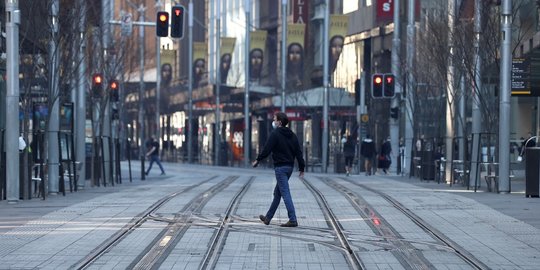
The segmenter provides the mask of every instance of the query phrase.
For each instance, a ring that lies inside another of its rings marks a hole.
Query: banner
[[[161,70],[160,68],[161,76],[161,83],[162,87],[166,87],[170,86],[171,83],[174,78],[176,78],[176,74],[175,70],[176,64],[176,50],[161,50],[160,54],[161,60]]]
[[[249,63],[249,67],[250,73],[249,75],[250,81],[254,81],[259,82],[261,78],[261,73],[263,68],[264,62],[264,51],[266,43],[267,35],[267,31],[252,31],[250,34],[250,46]]]
[[[192,68],[193,68],[193,88],[196,88],[208,85],[208,72],[206,68],[207,64],[206,59],[208,53],[207,48],[207,44],[204,42],[193,42],[193,58],[194,60]]]
[[[292,9],[293,18],[293,22],[296,24],[304,24],[309,21],[309,16],[308,18],[309,12],[309,6],[310,0],[293,0]]]
[[[348,22],[349,20],[347,15],[336,15],[334,14],[330,16],[330,20],[329,35],[330,39],[329,50],[329,72],[332,73],[334,72],[338,61],[341,54],[343,50],[344,43],[344,39],[347,33],[348,29]]]
[[[305,24],[288,24],[287,29],[287,61],[286,65],[287,75],[287,86],[292,88],[296,88],[302,86],[304,77],[304,69],[303,64],[305,60],[304,57],[304,48],[305,28]]]
[[[222,38],[221,39],[221,45],[220,68],[221,84],[227,85],[227,79],[231,65],[232,58],[232,54],[234,50],[236,39],[237,38],[224,37]]]

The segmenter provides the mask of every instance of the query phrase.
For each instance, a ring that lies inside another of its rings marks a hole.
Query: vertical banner
[[[347,15],[336,15],[334,14],[330,16],[329,39],[330,37],[329,46],[329,71],[331,75],[335,70],[340,56],[343,50],[344,43],[344,39],[347,33],[348,29],[348,21],[349,19]]]
[[[288,24],[287,29],[287,61],[286,65],[287,75],[287,87],[296,88],[301,87],[303,83],[304,76],[304,68],[303,64],[305,60],[304,57],[304,48],[305,24]]]
[[[208,72],[206,68],[207,64],[206,58],[207,56],[207,44],[204,42],[193,42],[193,57],[194,61],[192,66],[193,70],[193,88],[197,88],[205,86],[208,84]]]
[[[161,53],[161,83],[162,87],[169,87],[171,83],[176,77],[176,56],[176,50],[161,50],[160,55]]]
[[[309,6],[310,0],[292,0],[293,2],[292,9],[293,19],[293,23],[298,24],[307,24],[305,23],[309,21]]]
[[[221,37],[221,45],[220,68],[221,84],[226,85],[227,85],[227,80],[230,68],[231,67],[232,55],[235,46],[236,38],[227,37],[223,37],[222,39]]]
[[[267,35],[267,31],[252,31],[250,34],[250,42],[249,67],[250,73],[249,75],[250,81],[260,82],[262,69],[264,64],[264,51],[266,43]]]

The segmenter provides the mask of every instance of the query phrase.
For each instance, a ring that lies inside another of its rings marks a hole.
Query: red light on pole
[[[157,14],[156,29],[156,33],[158,37],[167,37],[168,35],[169,21],[168,23],[169,17],[169,13],[164,11],[158,11]]]

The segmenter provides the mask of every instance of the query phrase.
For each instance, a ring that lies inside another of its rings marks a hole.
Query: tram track
[[[218,259],[218,252],[222,250],[228,233],[229,222],[231,218],[234,211],[236,211],[241,200],[253,182],[256,177],[251,177],[249,180],[242,188],[233,198],[226,209],[224,218],[220,222],[219,227],[215,234],[203,259],[199,268],[200,269],[214,269],[217,263]]]
[[[212,176],[205,180],[178,191],[169,194],[158,200],[144,211],[136,216],[108,239],[99,245],[86,256],[75,264],[70,267],[70,269],[76,269],[81,270],[89,267],[103,255],[120,242],[131,232],[142,225],[143,223],[152,218],[152,214],[163,205],[179,195],[186,193],[215,179],[218,176]]]
[[[396,200],[391,196],[383,192],[367,186],[364,184],[358,183],[346,178],[339,178],[341,180],[376,194],[387,201],[396,209],[405,215],[414,223],[434,239],[440,243],[442,247],[454,253],[466,263],[474,269],[491,269],[462,247],[447,237],[441,232],[430,225],[417,215]],[[372,208],[368,210],[376,213],[375,209],[362,199],[356,192],[352,192],[346,187],[338,183],[335,179],[325,178],[322,180],[325,182],[331,187],[345,195],[355,208]],[[432,264],[430,263],[422,265],[424,261],[423,257],[417,258],[414,260],[410,260],[411,257],[407,256],[407,254],[401,254],[407,263],[413,262],[420,263],[419,265],[411,265],[411,266],[423,267],[413,269],[431,269],[429,268],[424,268]],[[390,238],[392,235],[385,235],[386,239],[400,239],[399,235],[394,235],[394,238]],[[379,225],[382,220],[379,214],[378,219]],[[400,245],[406,242],[399,240]],[[390,232],[396,230],[385,230]],[[399,248],[397,250],[403,251],[403,249]],[[362,201],[365,203],[358,203]]]
[[[366,269],[366,268],[359,257],[354,251],[348,239],[337,218],[331,208],[328,202],[322,192],[304,178],[300,178],[301,180],[306,186],[315,196],[315,198],[321,209],[325,218],[329,225],[334,231],[337,238],[341,246],[345,251],[346,258],[349,265],[352,269]]]

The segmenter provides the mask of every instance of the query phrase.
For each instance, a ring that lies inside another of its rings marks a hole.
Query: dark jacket
[[[373,140],[369,138],[365,138],[362,142],[361,147],[361,155],[366,158],[372,158],[375,156],[376,152],[375,146]]]
[[[355,155],[356,149],[356,145],[354,140],[347,140],[344,145],[343,148],[344,156],[347,157],[354,157]]]
[[[265,159],[271,152],[275,167],[283,166],[285,165],[294,166],[294,161],[295,157],[298,162],[299,171],[304,172],[305,164],[297,136],[292,131],[292,130],[286,127],[278,127],[272,131],[262,151],[255,160],[260,161]]]

